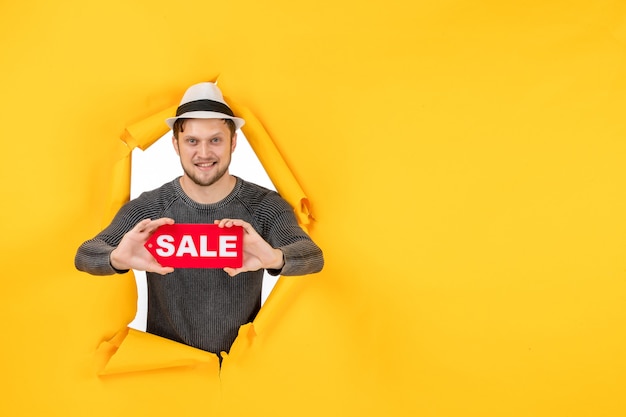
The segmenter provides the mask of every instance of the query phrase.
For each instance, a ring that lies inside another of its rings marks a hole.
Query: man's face
[[[184,130],[178,133],[178,139],[173,139],[174,147],[180,158],[182,167],[186,176],[199,186],[209,186],[219,181],[228,171],[232,153],[236,145],[236,133],[231,139],[231,134],[227,124],[222,119],[189,119],[184,124]]]

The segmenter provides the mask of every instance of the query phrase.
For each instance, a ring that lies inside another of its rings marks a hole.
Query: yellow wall
[[[0,351],[3,388],[0,416],[296,415],[527,416],[622,416],[626,414],[626,278],[626,105],[626,5],[620,1],[316,1],[104,1],[2,2],[0,32],[2,150],[2,347]],[[214,356],[125,329],[136,313],[133,276],[91,277],[73,269],[74,251],[82,241],[98,232],[127,194],[128,146],[119,139],[126,128],[176,104],[187,85],[217,78],[227,96],[258,118],[307,197],[314,219],[308,230],[325,251],[327,265],[321,274],[283,281],[255,325],[244,328],[219,376]]]

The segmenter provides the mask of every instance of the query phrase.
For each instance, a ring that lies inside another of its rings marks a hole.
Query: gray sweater
[[[250,223],[255,229],[272,247],[281,249],[284,254],[285,264],[282,270],[267,270],[272,275],[301,275],[320,272],[324,262],[321,250],[298,225],[292,207],[275,192],[237,178],[235,189],[225,199],[213,204],[201,204],[192,200],[183,192],[178,179],[165,184],[159,188],[142,194],[124,205],[116,215],[111,224],[95,237],[85,242],[79,247],[75,259],[76,269],[95,275],[109,275],[127,271],[117,271],[110,265],[109,256],[125,234],[143,219],[173,218],[178,223],[213,223],[215,219],[238,218]],[[242,273],[230,278],[222,269],[178,269],[165,276],[147,272],[148,296],[147,331],[151,333],[214,353],[229,351],[241,325],[252,321],[260,309],[263,270]]]

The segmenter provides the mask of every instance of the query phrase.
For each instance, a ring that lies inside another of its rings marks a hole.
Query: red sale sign
[[[213,224],[173,224],[160,226],[144,245],[147,249],[162,266],[178,268],[221,268],[228,267],[237,268],[242,266],[243,260],[243,227],[235,226],[228,228],[221,228]]]

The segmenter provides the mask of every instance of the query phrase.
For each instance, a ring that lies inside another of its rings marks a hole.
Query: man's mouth
[[[216,164],[216,163],[214,160],[213,162],[209,162],[197,163],[194,165],[200,168],[209,168]]]

